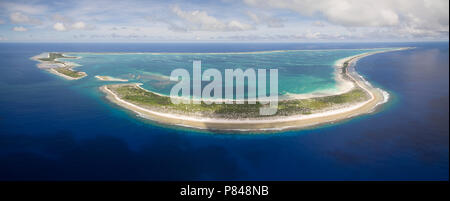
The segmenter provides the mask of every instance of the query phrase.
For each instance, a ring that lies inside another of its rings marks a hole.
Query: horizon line
[[[406,41],[183,41],[127,41],[82,41],[78,42],[74,41],[0,41],[0,43],[6,44],[7,43],[81,43],[79,44],[86,43],[145,43],[149,44],[154,43],[283,43],[304,44],[308,44],[331,43],[421,43],[444,42],[450,42],[450,40],[428,40]]]

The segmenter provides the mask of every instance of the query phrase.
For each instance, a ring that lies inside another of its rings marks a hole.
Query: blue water
[[[128,80],[131,82],[143,83],[142,87],[152,91],[167,95],[169,95],[172,88],[177,82],[170,81],[171,72],[176,69],[186,69],[190,74],[192,80],[192,61],[199,60],[202,62],[202,72],[208,69],[213,68],[218,70],[225,76],[225,69],[235,69],[239,68],[244,71],[249,68],[258,69],[278,69],[278,91],[280,95],[287,94],[302,94],[316,92],[335,92],[337,88],[335,77],[335,61],[347,57],[363,53],[385,50],[386,49],[349,49],[292,51],[282,52],[270,51],[266,52],[228,53],[212,54],[200,53],[141,53],[131,54],[109,53],[105,54],[81,53],[69,53],[70,56],[76,56],[80,59],[62,59],[82,65],[76,69],[85,72],[89,75],[105,75]],[[95,76],[90,76],[75,83],[78,85],[104,85],[105,83],[96,79]],[[245,87],[247,83],[236,83],[236,88],[243,86]],[[247,92],[254,93],[258,90],[254,89]],[[209,82],[203,82],[202,87],[206,86]],[[226,78],[222,76],[222,81]],[[221,91],[225,92],[225,88]]]
[[[240,44],[174,43],[164,44],[116,44],[0,43],[0,180],[200,180],[449,180],[449,42],[436,43],[357,43],[343,44],[339,43],[321,44],[256,43]],[[413,46],[418,48],[411,50],[378,54],[363,58],[357,63],[357,71],[374,84],[390,92],[391,96],[390,102],[382,107],[377,113],[362,116],[343,122],[318,128],[267,135],[234,135],[203,132],[159,126],[141,119],[134,114],[107,102],[96,88],[96,82],[74,83],[79,81],[67,81],[37,68],[29,58],[42,52],[56,51],[67,52],[231,52],[297,49],[343,49],[399,47],[400,46]]]

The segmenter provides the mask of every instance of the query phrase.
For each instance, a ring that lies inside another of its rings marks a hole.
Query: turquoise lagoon
[[[192,62],[199,59],[202,63],[202,72],[207,69],[214,68],[222,72],[223,78],[225,69],[235,69],[240,68],[244,70],[248,68],[259,69],[267,69],[267,80],[269,83],[269,73],[268,69],[278,69],[279,87],[278,91],[279,95],[290,94],[304,94],[324,91],[333,92],[338,90],[335,78],[335,62],[340,59],[351,56],[374,51],[387,50],[390,48],[376,48],[374,49],[347,49],[325,50],[301,50],[279,51],[246,52],[232,53],[69,53],[67,55],[81,57],[78,59],[63,59],[67,61],[75,62],[82,65],[76,69],[85,72],[90,76],[83,79],[83,82],[106,82],[95,79],[95,75],[110,76],[129,80],[129,82],[133,82],[142,83],[144,88],[162,94],[169,95],[171,88],[177,83],[170,80],[170,74],[174,69],[181,68],[188,70],[192,74]],[[204,82],[202,88],[208,83]]]

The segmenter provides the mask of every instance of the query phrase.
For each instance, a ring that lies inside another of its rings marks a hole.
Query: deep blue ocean
[[[0,43],[0,180],[449,180],[449,42],[434,42],[427,43],[200,43]],[[356,70],[373,84],[389,92],[391,100],[376,112],[331,125],[304,130],[260,135],[222,134],[161,126],[138,117],[134,114],[106,101],[101,93],[88,84],[78,85],[37,68],[36,63],[28,58],[44,52],[58,51],[63,52],[233,52],[279,50],[377,48],[399,47],[412,46],[417,48],[410,50],[382,53],[363,58],[357,63]]]

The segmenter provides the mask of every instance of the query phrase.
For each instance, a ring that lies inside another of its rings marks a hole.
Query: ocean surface
[[[435,42],[428,43],[189,43],[0,43],[0,180],[449,180],[449,42]],[[266,64],[263,68],[280,67],[280,93],[305,93],[335,87],[332,64],[337,59],[367,51],[360,48],[417,47],[410,50],[382,53],[363,58],[356,64],[356,70],[374,85],[390,92],[390,101],[374,113],[358,117],[342,122],[310,129],[269,134],[229,134],[163,126],[144,119],[107,101],[97,87],[105,83],[94,79],[94,75],[108,75],[143,82],[145,87],[165,94],[171,85],[154,78],[170,75],[171,68],[178,67],[192,69],[192,59],[202,59],[202,68],[260,68],[258,64]],[[83,58],[75,62],[81,64],[79,70],[87,72],[89,76],[81,80],[69,81],[37,68],[36,63],[28,58],[38,54],[51,51],[66,52],[78,52]],[[218,53],[269,51],[273,50],[310,50],[286,54],[272,53],[263,57],[254,54],[194,55],[179,53]],[[126,57],[119,55],[85,54],[81,52],[128,52],[177,53],[160,55],[143,54]],[[307,64],[301,66],[302,71],[295,68],[298,63]],[[295,84],[296,80],[306,83],[305,86]],[[131,75],[131,71],[141,76]]]
[[[143,83],[142,87],[161,94],[169,95],[172,88],[177,82],[170,81],[171,72],[176,69],[184,69],[188,71],[192,81],[193,79],[192,64],[194,60],[201,61],[202,73],[211,68],[219,70],[222,74],[223,87],[221,97],[224,97],[225,89],[235,87],[232,85],[226,85],[225,80],[225,69],[241,69],[244,71],[250,68],[257,72],[259,68],[266,70],[267,90],[267,95],[269,95],[269,69],[278,69],[278,95],[292,94],[325,93],[334,93],[338,92],[338,88],[335,78],[335,62],[340,59],[359,54],[364,53],[387,50],[389,49],[336,49],[322,50],[278,51],[252,52],[190,53],[128,53],[124,54],[116,53],[106,53],[101,54],[91,53],[68,53],[67,56],[75,56],[79,59],[60,59],[66,61],[73,62],[82,66],[75,69],[85,72],[89,75],[105,75],[128,80],[135,83]],[[89,86],[96,85],[100,86],[106,83],[96,79],[95,76],[90,76],[85,79],[80,80],[75,84]],[[235,88],[244,87],[246,96],[257,92],[257,88],[248,90],[247,89],[248,82],[236,83]],[[210,82],[204,81],[201,86],[203,88]],[[263,78],[257,77],[256,83]],[[191,81],[191,91],[193,86]]]

